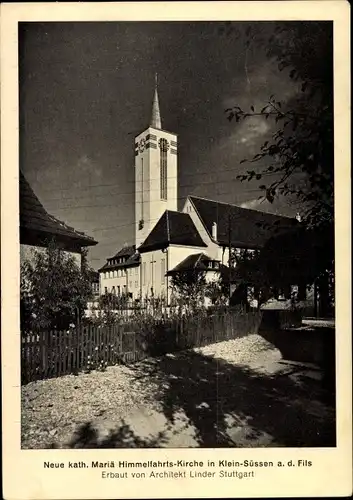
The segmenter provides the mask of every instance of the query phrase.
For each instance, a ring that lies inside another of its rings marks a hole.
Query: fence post
[[[62,345],[62,373],[65,374],[67,373],[67,364],[68,348],[67,350],[68,339],[72,333],[69,331],[68,335],[66,331],[63,331],[61,335],[62,335],[61,341]]]
[[[74,335],[74,331],[75,330],[71,331],[68,337],[68,341],[67,358],[67,372],[70,373],[71,373],[72,360],[72,336]]]
[[[39,338],[40,352],[41,356],[40,357],[42,361],[42,365],[41,369],[40,378],[45,378],[47,369],[47,361],[45,349],[46,343],[46,336],[47,332],[45,331],[41,331],[43,332],[39,332]]]

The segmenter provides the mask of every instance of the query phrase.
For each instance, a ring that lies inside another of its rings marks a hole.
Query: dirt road
[[[284,361],[278,350],[258,335],[251,335],[244,338],[217,343],[206,347],[146,360],[135,365],[110,367],[104,372],[95,372],[30,383],[22,388],[22,448],[81,448],[162,447],[267,447],[290,446],[335,446],[335,420],[334,409],[324,402],[324,394],[321,388],[321,372],[316,366]]]

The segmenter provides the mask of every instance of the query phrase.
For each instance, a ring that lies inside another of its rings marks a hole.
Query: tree
[[[286,102],[281,102],[272,93],[261,109],[256,109],[253,104],[248,111],[238,106],[225,110],[229,120],[238,122],[256,116],[271,122],[272,130],[271,137],[265,141],[254,156],[241,162],[258,165],[238,175],[240,181],[262,181],[258,188],[264,192],[261,197],[272,203],[281,196],[293,198],[300,205],[302,218],[301,227],[297,234],[289,233],[287,244],[283,247],[281,237],[272,239],[261,260],[262,272],[267,268],[266,280],[288,282],[294,260],[299,275],[309,283],[318,282],[321,288],[321,298],[326,294],[327,282],[326,277],[334,270],[334,177],[333,134],[333,42],[332,23],[308,22],[287,22],[277,24],[270,37],[263,40],[256,27],[247,27],[245,47],[247,51],[252,44],[261,42],[267,49],[267,57],[277,61],[279,71],[287,71],[289,78],[299,86],[301,92]],[[273,178],[270,182],[264,183],[262,178]],[[316,261],[312,261],[313,255],[320,256]],[[299,247],[294,246],[294,241],[299,242]],[[276,258],[280,252],[281,259]]]
[[[81,268],[76,262],[74,258],[55,246],[55,242],[51,242],[44,251],[34,250],[31,259],[26,259],[21,266],[21,283],[20,287],[21,309],[21,331],[27,331],[38,329],[56,329],[61,330],[69,328],[70,324],[75,324],[82,319],[88,301],[92,296],[91,284],[88,273],[89,269],[85,252]]]
[[[116,309],[118,310],[126,308],[128,304],[129,300],[129,296],[127,293],[123,293],[119,295],[116,295],[112,293],[107,293],[105,294],[100,296],[98,300],[98,304],[102,309],[107,310],[111,310]]]
[[[224,272],[222,273],[220,272],[217,280],[207,283],[205,290],[205,296],[211,301],[212,305],[217,306],[223,306],[227,304],[228,300],[229,291],[229,287],[224,276]]]
[[[261,254],[258,250],[252,251],[246,249],[232,250],[231,266],[234,266],[233,277],[237,287],[232,298],[232,303],[242,303],[249,307],[250,301],[256,300],[259,307],[274,295],[274,285],[269,276],[261,258]]]
[[[198,308],[202,305],[204,305],[205,290],[206,284],[206,274],[204,270],[194,269],[193,270],[174,272],[171,278],[171,284],[172,292],[179,303],[189,309],[194,310]]]
[[[276,58],[279,71],[289,70],[289,78],[299,84],[302,91],[288,102],[278,101],[274,95],[269,96],[268,100],[262,108],[257,110],[254,106],[246,111],[237,106],[226,110],[229,120],[238,122],[257,115],[271,121],[274,128],[271,138],[263,143],[258,153],[252,158],[242,162],[261,163],[258,169],[250,169],[237,177],[242,181],[262,180],[263,176],[276,176],[269,184],[260,184],[259,189],[263,190],[265,198],[271,203],[279,196],[293,195],[305,209],[303,213],[303,221],[311,228],[322,224],[329,225],[333,222],[334,208],[333,193],[334,189],[333,138],[333,58],[332,24],[328,23],[297,23],[287,22],[278,24],[270,38],[261,42],[268,46],[267,52],[268,58]],[[245,45],[249,47],[255,41],[259,42],[259,36],[249,28]]]

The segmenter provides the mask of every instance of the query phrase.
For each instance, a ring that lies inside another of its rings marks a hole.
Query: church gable
[[[192,220],[188,214],[166,210],[144,242],[138,249],[140,253],[146,252],[159,249],[166,248],[171,245],[206,247],[206,245],[200,236]]]

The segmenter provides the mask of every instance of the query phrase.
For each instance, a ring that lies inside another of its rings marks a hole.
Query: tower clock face
[[[139,152],[141,152],[142,153],[145,149],[146,144],[146,140],[144,138],[140,140],[138,146]]]
[[[158,142],[159,147],[162,151],[167,152],[169,149],[169,143],[167,139],[163,138],[160,138]]]

